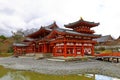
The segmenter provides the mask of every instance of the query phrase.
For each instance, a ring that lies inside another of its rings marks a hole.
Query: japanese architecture
[[[99,25],[99,23],[97,23],[86,21],[81,18],[81,19],[75,22],[64,25],[65,27],[65,29],[63,29],[57,26],[56,22],[53,23],[53,24],[46,26],[43,27],[43,26],[37,31],[27,36],[26,35],[26,40],[18,44],[19,43],[14,43],[14,53],[15,55],[32,54],[30,53],[39,54],[45,54],[49,53],[53,55],[54,56],[61,56],[65,57],[72,56],[74,57],[79,56],[89,55],[94,56],[94,45],[97,43],[93,39],[100,37],[100,35],[98,35],[94,34],[94,30],[92,30],[90,29]]]

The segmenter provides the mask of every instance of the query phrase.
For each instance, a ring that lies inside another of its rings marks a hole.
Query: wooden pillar
[[[41,51],[43,54],[43,44],[41,44]]]
[[[43,49],[44,47],[44,53],[46,53],[46,44],[44,43]]]
[[[42,52],[42,45],[40,45],[39,50],[40,48],[40,52]]]
[[[77,56],[76,49],[76,43],[74,43],[74,56]]]
[[[35,44],[33,44],[31,48],[32,48],[32,49],[31,53],[35,53]]]
[[[56,44],[54,44],[53,53],[54,56],[57,56],[56,49]]]
[[[54,57],[55,55],[55,46],[53,46],[53,50],[52,51]]]
[[[38,52],[40,52],[40,44],[38,44]]]
[[[50,50],[50,45],[49,44],[47,45],[48,49],[47,51],[49,54]]]
[[[42,51],[42,45],[40,43],[39,47],[40,45],[39,49],[41,53]]]
[[[20,47],[20,57],[22,54],[22,47]]]
[[[81,50],[82,48],[81,52],[81,56],[84,56],[84,44],[82,42],[82,46]]]
[[[67,46],[65,41],[64,44],[64,57],[67,57]]]
[[[92,52],[91,55],[94,56],[94,45],[92,45],[91,52]]]

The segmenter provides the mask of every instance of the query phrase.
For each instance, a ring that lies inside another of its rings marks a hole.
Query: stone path
[[[17,58],[13,58],[10,57],[6,58],[0,58],[0,65],[3,65],[5,67],[14,69],[23,70],[28,70],[37,72],[47,74],[63,75],[72,74],[88,73],[93,73],[106,75],[120,78],[120,63],[112,63],[100,61],[94,60],[90,60],[85,62],[81,61],[77,61],[65,62],[49,61],[47,59],[35,60],[35,59],[31,57]]]

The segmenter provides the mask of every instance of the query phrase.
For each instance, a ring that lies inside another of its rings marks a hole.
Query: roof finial
[[[55,19],[53,23],[56,24],[56,23]]]
[[[81,18],[80,16],[80,20],[83,20],[82,16]]]

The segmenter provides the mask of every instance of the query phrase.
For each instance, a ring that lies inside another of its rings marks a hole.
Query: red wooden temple
[[[91,30],[91,28],[99,25],[99,23],[97,23],[86,21],[81,18],[81,19],[75,22],[65,25],[63,25],[67,28],[65,29],[63,29],[57,26],[56,22],[53,23],[53,24],[43,27],[42,27],[37,31],[27,36],[26,35],[26,40],[18,44],[19,43],[14,43],[14,53],[15,55],[32,54],[30,53],[39,54],[45,54],[50,53],[54,56],[61,56],[65,57],[72,56],[74,57],[79,56],[89,55],[94,56],[94,45],[97,43],[93,39],[100,37],[100,35],[94,34],[94,30]],[[71,29],[66,29],[68,28],[70,28]]]

